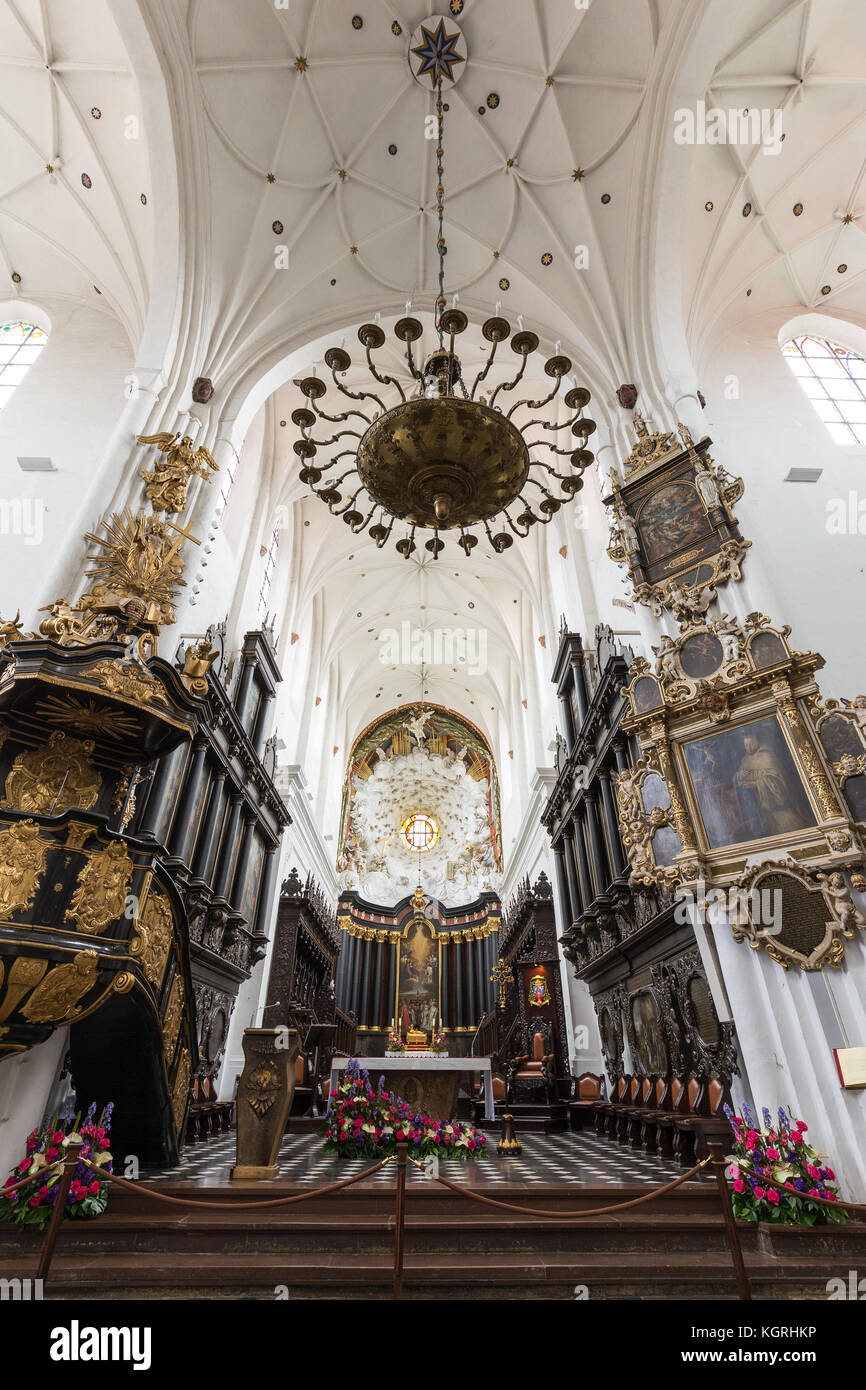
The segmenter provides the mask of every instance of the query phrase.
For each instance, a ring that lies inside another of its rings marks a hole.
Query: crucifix
[[[182,544],[183,539],[188,539],[197,545],[201,544],[200,540],[192,535],[191,528],[192,523],[190,521],[186,529],[171,521],[166,517],[163,524],[172,528],[178,533],[178,537],[166,553],[164,557],[164,563],[170,560],[178,550]]]
[[[513,982],[513,973],[511,968],[506,962],[498,961],[489,978],[499,986],[499,1004],[501,1012],[505,1010],[506,993],[508,985]]]

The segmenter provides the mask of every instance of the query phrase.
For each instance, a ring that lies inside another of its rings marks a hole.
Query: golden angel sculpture
[[[146,495],[155,512],[180,513],[186,506],[188,485],[194,475],[208,481],[219,468],[209,451],[203,447],[193,450],[191,437],[169,432],[163,432],[148,436],[137,436],[138,443],[154,444],[165,457],[153,470],[142,469],[141,474],[146,484]]]

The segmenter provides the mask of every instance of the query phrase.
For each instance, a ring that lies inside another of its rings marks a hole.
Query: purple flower
[[[772,1126],[772,1121],[769,1109],[766,1107],[762,1107],[762,1114],[764,1122],[764,1127],[769,1130]]]
[[[755,1118],[748,1104],[744,1102],[742,1106],[742,1110],[743,1116],[749,1128],[752,1129],[756,1128]]]

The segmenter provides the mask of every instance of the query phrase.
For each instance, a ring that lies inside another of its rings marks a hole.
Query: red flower
[[[767,1192],[767,1199],[772,1205],[777,1206],[780,1201],[780,1193],[775,1189],[769,1189]]]
[[[760,1186],[756,1186],[754,1190],[754,1194],[756,1198],[763,1199],[766,1195],[765,1189]]]
[[[51,1141],[52,1145],[60,1145],[65,1138],[64,1132],[57,1130],[51,1137]]]
[[[826,1168],[825,1171],[826,1178],[829,1182],[835,1180],[835,1174],[833,1170],[829,1168]]]
[[[17,1171],[22,1174],[28,1170],[30,1166],[30,1161],[27,1159],[22,1159],[17,1168]]]
[[[92,1196],[96,1196],[99,1192],[99,1183],[97,1180],[93,1180],[89,1185],[87,1189],[88,1193]]]
[[[53,1146],[47,1150],[46,1155],[47,1162],[53,1162],[57,1157],[59,1153],[59,1147]]]

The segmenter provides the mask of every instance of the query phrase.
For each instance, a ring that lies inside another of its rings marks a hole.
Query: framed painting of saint
[[[710,850],[801,830],[817,825],[799,770],[777,719],[771,715],[682,744],[682,751]]]
[[[663,486],[649,496],[640,509],[636,517],[638,529],[648,569],[663,558],[695,545],[712,533],[706,510],[693,484],[685,481],[678,481]]]
[[[425,919],[414,918],[409,924],[400,942],[398,978],[397,1016],[402,1018],[405,1007],[412,1028],[430,1034],[439,1022],[439,946],[431,923]]]

